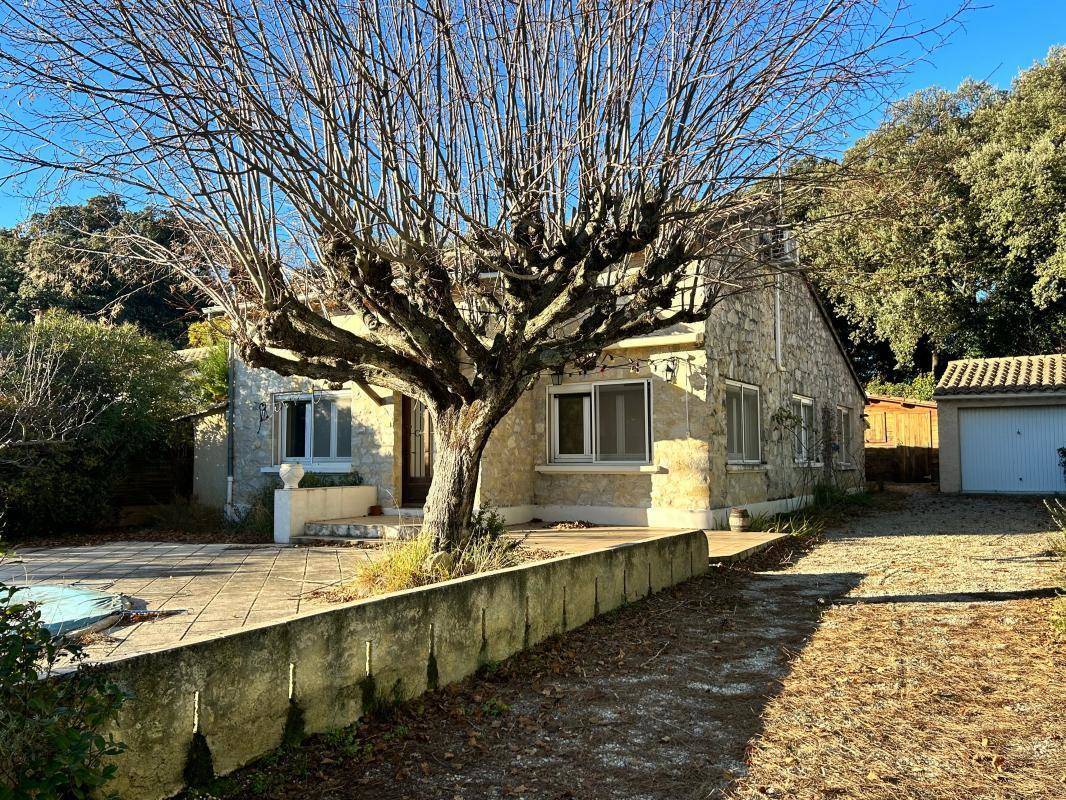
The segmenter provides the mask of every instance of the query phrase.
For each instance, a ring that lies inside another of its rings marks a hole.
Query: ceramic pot
[[[746,508],[735,507],[730,509],[729,518],[729,524],[731,532],[745,532],[749,530],[751,522],[751,516]]]
[[[305,473],[303,466],[298,463],[283,463],[279,469],[279,476],[287,490],[298,488],[300,482]]]

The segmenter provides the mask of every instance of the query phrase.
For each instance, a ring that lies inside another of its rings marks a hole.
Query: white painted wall
[[[371,505],[377,504],[377,486],[339,486],[299,489],[280,489],[275,491],[274,502],[274,542],[287,545],[293,537],[302,535],[306,522],[331,520],[366,516]]]

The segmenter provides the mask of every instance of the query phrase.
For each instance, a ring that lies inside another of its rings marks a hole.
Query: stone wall
[[[767,502],[809,496],[814,484],[826,478],[823,469],[795,464],[791,430],[773,422],[774,411],[790,405],[794,393],[814,400],[819,431],[823,408],[835,413],[839,405],[851,409],[851,445],[847,468],[834,468],[834,480],[844,488],[855,488],[863,484],[863,395],[819,307],[800,276],[782,276],[778,293],[771,286],[733,299],[716,308],[704,327],[704,348],[694,353],[684,345],[614,351],[620,365],[630,358],[646,360],[634,374],[625,366],[562,379],[567,384],[652,376],[652,464],[661,470],[651,473],[616,474],[576,468],[571,472],[538,472],[533,500],[544,519],[585,514],[590,520],[634,524],[709,524],[720,516],[710,511],[740,504],[777,511],[785,507]],[[741,467],[726,464],[725,396],[727,378],[760,386],[761,464]],[[545,465],[548,424],[545,399],[549,381],[541,380],[534,388],[534,444],[538,466]],[[782,342],[779,363],[775,335],[775,301],[780,303]],[[667,382],[663,368],[670,359],[678,359],[677,375]]]
[[[535,392],[526,392],[493,432],[483,454],[480,467],[477,503],[489,502],[497,508],[514,510],[507,515],[510,522],[528,521],[531,513],[529,509],[534,501],[534,467],[538,445],[534,430]],[[540,449],[543,450],[543,440],[539,440]]]
[[[502,660],[553,635],[576,628],[596,616],[704,572],[708,565],[706,537],[698,530],[460,579],[310,613],[288,620],[106,664],[103,669],[130,694],[112,731],[127,747],[113,762],[118,772],[106,789],[124,800],[152,800],[174,794],[184,786],[183,771],[191,754],[203,765],[205,745],[217,774],[225,774],[279,747],[284,737],[315,733],[350,725],[370,710],[460,680],[483,665]]]
[[[814,399],[817,440],[824,436],[821,422],[824,408],[835,412],[839,405],[851,409],[850,467],[834,471],[835,480],[848,489],[863,483],[863,396],[825,318],[801,276],[781,274],[778,292],[771,286],[728,300],[713,311],[706,324],[708,379],[712,397],[709,441],[711,457],[709,466],[712,507],[719,508],[807,495],[814,484],[824,478],[823,470],[795,464],[792,435],[787,427],[773,423],[774,412],[789,407],[794,394]],[[725,395],[727,378],[760,386],[762,465],[736,467],[726,464]],[[775,335],[775,302],[779,303],[781,319],[781,358],[778,362]]]
[[[776,410],[789,407],[793,393],[813,398],[819,423],[825,408],[834,413],[839,405],[851,409],[851,466],[834,471],[834,480],[847,488],[863,484],[863,396],[815,300],[801,277],[782,275],[778,290],[769,287],[731,299],[716,308],[704,325],[687,326],[671,333],[703,334],[704,345],[682,342],[647,348],[624,347],[609,351],[618,366],[563,378],[567,384],[650,378],[652,399],[652,470],[626,472],[576,468],[566,472],[547,470],[547,377],[538,381],[493,433],[482,461],[478,499],[502,509],[509,522],[581,516],[583,508],[594,521],[671,526],[710,524],[712,510],[808,495],[824,471],[794,463],[791,433],[772,419]],[[269,402],[273,392],[309,390],[312,383],[238,365],[234,413],[236,465],[235,498],[241,504],[275,479],[260,469],[271,464],[271,421],[259,422],[258,402]],[[380,407],[358,389],[351,389],[353,416],[353,465],[378,491],[381,505],[394,505],[400,500],[399,396],[377,388],[387,402]],[[760,386],[762,464],[737,467],[726,464],[725,394],[727,378]],[[781,324],[780,362],[775,337],[775,303],[779,304]],[[667,381],[665,366],[675,360],[677,373]],[[640,361],[635,373],[630,368],[630,358]]]
[[[264,488],[278,485],[273,459],[273,396],[278,393],[293,392],[309,392],[313,387],[324,389],[323,385],[305,378],[283,377],[269,370],[251,368],[238,361],[234,367],[235,385],[233,416],[234,450],[234,502],[239,506],[249,504]],[[343,391],[350,393],[352,414],[352,468],[358,470],[366,483],[377,487],[382,504],[389,505],[394,494],[393,455],[396,446],[395,409],[400,405],[391,391],[375,387],[370,388],[385,401],[380,406],[362,390],[347,384]],[[260,421],[260,403],[266,403],[267,419]],[[309,466],[306,471],[315,472],[315,466]]]
[[[683,345],[675,347],[614,350],[611,354],[620,366],[584,375],[567,375],[561,380],[564,385],[624,380],[651,380],[652,416],[651,423],[653,464],[663,471],[625,473],[588,471],[583,467],[574,467],[572,472],[536,472],[534,501],[544,518],[553,518],[552,508],[569,510],[574,506],[594,508],[610,507],[636,509],[666,508],[688,510],[704,510],[710,507],[706,476],[707,452],[706,440],[708,412],[706,398],[707,385],[703,375],[704,355],[702,351],[685,350]],[[547,463],[548,412],[546,398],[551,381],[542,378],[531,392],[537,399],[534,408],[535,469]],[[678,369],[672,380],[666,380],[665,367],[671,359],[678,359]],[[619,517],[618,522],[647,523],[638,515],[629,520]],[[631,360],[639,364],[635,370],[630,366]]]

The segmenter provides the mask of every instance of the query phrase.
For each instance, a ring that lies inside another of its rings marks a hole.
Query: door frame
[[[430,415],[423,405],[423,429],[426,433],[428,447],[424,447],[424,476],[411,476],[410,469],[411,449],[408,444],[412,433],[411,426],[411,415],[415,405],[418,401],[406,395],[401,395],[400,487],[400,505],[407,507],[424,505],[433,475],[433,429]]]

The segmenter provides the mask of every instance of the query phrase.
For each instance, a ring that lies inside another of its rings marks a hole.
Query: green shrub
[[[231,330],[231,325],[228,319],[218,317],[195,322],[189,325],[187,333],[187,340],[189,348],[210,347],[228,342]]]
[[[932,372],[917,374],[910,382],[891,382],[878,378],[869,382],[866,387],[867,394],[873,395],[892,396],[924,401],[932,401],[937,381]]]
[[[115,718],[125,698],[123,692],[101,672],[79,663],[85,656],[80,646],[53,638],[40,622],[40,613],[28,604],[16,603],[16,589],[0,584],[0,798],[44,800],[70,800],[98,796],[100,788],[112,777],[115,768],[104,760],[123,751],[122,744],[98,731]],[[57,666],[71,661],[78,665],[74,671],[61,676],[52,675]]]
[[[106,326],[65,313],[55,312],[45,315],[39,323],[18,323],[0,319],[0,353],[8,356],[0,373],[0,393],[16,379],[33,337],[59,355],[60,367],[48,390],[62,401],[81,402],[92,409],[91,421],[67,441],[34,444],[20,466],[0,465],[0,499],[5,507],[8,526],[17,538],[95,525],[111,512],[111,491],[133,457],[163,442],[174,431],[170,420],[187,409],[189,394],[182,364],[168,344],[144,335],[132,325]]]
[[[869,505],[873,500],[867,491],[859,491],[853,492],[844,487],[833,484],[819,483],[812,488],[812,506],[818,510],[835,510],[852,507]]]
[[[516,566],[527,559],[521,548],[522,540],[505,537],[506,526],[502,517],[491,507],[486,506],[474,513],[469,536],[461,547],[441,558],[434,557],[431,538],[424,533],[411,540],[383,545],[381,557],[367,562],[360,569],[354,581],[328,593],[333,599],[347,599],[377,595],[417,587],[455,578]]]
[[[209,346],[207,353],[197,361],[192,371],[191,380],[199,396],[208,402],[217,402],[225,399],[228,393],[229,369],[229,354],[228,345],[220,343]]]

